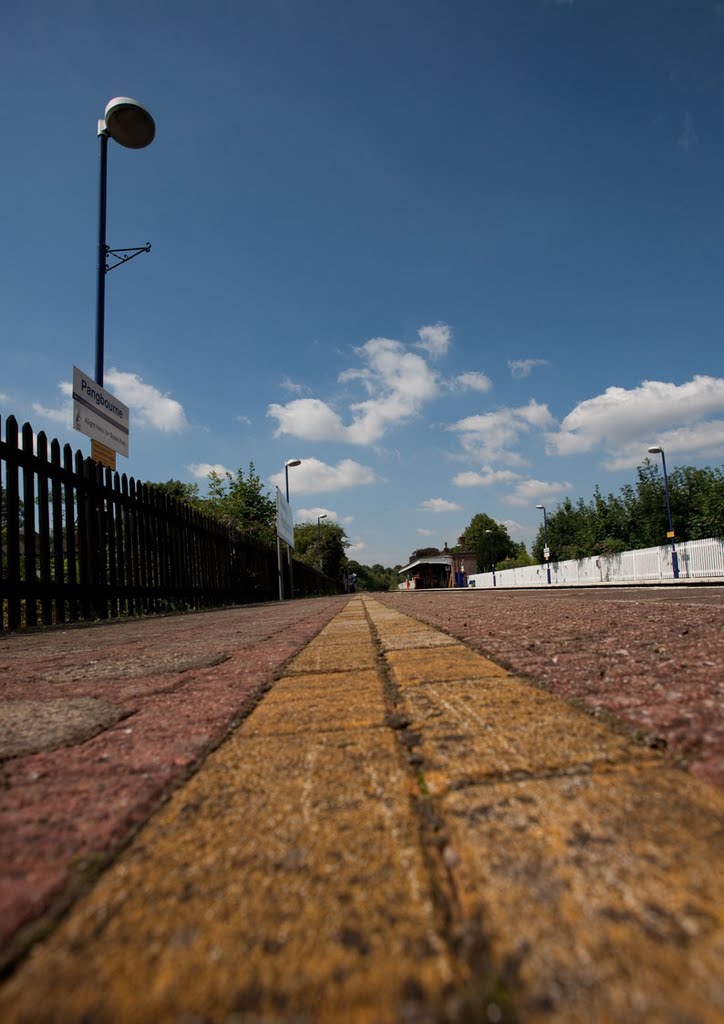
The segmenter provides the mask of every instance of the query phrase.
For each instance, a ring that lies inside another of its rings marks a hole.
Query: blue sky
[[[107,277],[105,385],[131,407],[130,455],[118,468],[143,480],[203,480],[209,467],[245,468],[251,459],[270,488],[282,480],[285,459],[304,460],[288,473],[296,520],[327,514],[343,523],[360,562],[404,563],[413,547],[454,543],[475,512],[485,512],[506,523],[513,537],[531,542],[540,520],[534,505],[614,490],[632,479],[650,444],[663,443],[669,464],[721,464],[724,447],[724,3],[711,0],[318,0],[108,1],[5,0],[0,13],[0,88],[5,99],[3,127],[0,410],[88,452],[89,441],[71,429],[68,396],[73,364],[93,373],[98,169],[97,123],[110,97],[132,95],[155,115],[157,139],[142,152],[109,143],[108,240],[115,248],[152,243],[153,249]]]

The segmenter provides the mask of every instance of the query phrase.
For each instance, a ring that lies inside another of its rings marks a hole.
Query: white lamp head
[[[108,135],[121,145],[127,148],[136,149],[144,148],[152,142],[155,136],[155,123],[150,113],[136,101],[128,97],[116,97],[107,104],[105,110],[105,124]]]

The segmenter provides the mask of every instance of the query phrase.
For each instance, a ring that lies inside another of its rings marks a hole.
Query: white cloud
[[[186,469],[195,477],[203,480],[207,479],[212,472],[215,473],[223,478],[228,474],[233,476],[232,471],[222,464],[217,464],[200,463],[196,464],[187,465]]]
[[[341,521],[343,525],[349,525],[354,522],[355,517],[351,515],[346,516],[342,517]]]
[[[660,432],[643,447],[638,442],[622,448],[615,454],[604,460],[603,465],[608,469],[614,470],[630,468],[639,465],[648,454],[646,448],[655,445],[663,448],[668,461],[669,456],[685,455],[693,457],[720,459],[724,448],[724,420],[712,420],[692,426],[677,428]]]
[[[56,408],[52,408],[44,406],[40,403],[32,402],[32,409],[34,413],[52,422],[54,422],[69,428],[72,426],[72,401]]]
[[[518,360],[509,360],[508,365],[514,378],[527,378],[535,367],[549,365],[548,360],[536,358]]]
[[[346,549],[346,553],[347,557],[350,557],[356,561],[359,561],[359,557],[367,548],[367,544],[360,538],[355,538]]]
[[[571,489],[571,484],[567,482],[547,482],[534,479],[528,479],[519,482],[511,493],[505,495],[505,500],[514,505],[534,505],[538,503],[544,504],[548,499],[556,499]]]
[[[294,518],[297,523],[308,522],[316,522],[319,516],[323,516],[330,521],[335,522],[339,520],[336,512],[324,507],[314,507],[312,508],[301,508],[297,510]]]
[[[267,415],[278,420],[275,436],[290,435],[306,440],[345,441],[352,444],[369,445],[379,441],[388,429],[418,415],[424,402],[436,396],[439,390],[437,375],[420,355],[409,351],[399,341],[375,337],[356,350],[367,365],[345,371],[338,377],[341,383],[361,381],[369,398],[351,404],[352,423],[345,425],[340,415],[325,402],[315,398],[294,399],[285,405],[273,404],[268,407]]]
[[[72,428],[72,410],[73,406],[72,397],[72,383],[68,381],[60,381],[57,386],[59,391],[66,399],[60,406],[53,408],[45,406],[37,402],[33,402],[31,407],[34,413],[48,420],[62,425],[68,428]]]
[[[371,468],[350,459],[341,460],[335,467],[314,458],[304,458],[299,466],[294,469],[293,488],[289,485],[294,494],[303,493],[321,493],[370,484],[376,482],[376,476]],[[285,485],[285,474],[281,472],[270,477],[271,483],[283,489]]]
[[[455,379],[456,383],[463,388],[481,393],[487,393],[493,386],[491,379],[481,372],[471,371],[458,375]]]
[[[659,443],[658,439],[668,433],[679,451],[695,454],[716,453],[720,435],[715,421],[705,422],[707,418],[724,412],[724,379],[698,375],[680,386],[669,382],[645,381],[639,386],[629,390],[619,387],[610,387],[602,394],[579,403],[563,420],[558,431],[547,436],[548,453],[563,455],[583,454],[603,445],[608,453],[607,465],[617,467],[635,465],[645,457],[647,446]],[[634,455],[638,447],[639,457]]]
[[[415,346],[426,351],[432,359],[437,359],[446,354],[452,341],[452,327],[440,322],[434,325],[424,326],[418,330],[418,334],[420,341]]]
[[[470,471],[457,474],[453,479],[453,484],[460,487],[483,486],[489,486],[500,483],[509,483],[520,478],[520,474],[510,470],[495,470],[490,466],[484,466],[479,473]]]
[[[512,539],[522,539],[530,535],[530,527],[526,527],[514,520],[510,519],[500,520],[501,524],[506,527]]]
[[[403,422],[419,414],[422,404],[438,393],[437,377],[422,357],[405,349],[401,343],[390,339],[378,338],[367,342],[359,351],[367,362],[374,396],[362,402],[352,404],[353,422],[347,430],[347,439],[354,443],[365,444],[373,443],[382,437],[389,426]]]
[[[249,416],[242,414],[235,416],[236,421],[246,426],[252,426],[252,420]]]
[[[542,429],[553,425],[554,421],[546,405],[531,400],[527,405],[515,408],[505,408],[490,412],[467,417],[447,427],[447,430],[459,433],[462,447],[470,455],[489,465],[496,462],[504,462],[508,465],[525,465],[527,461],[521,454],[513,450],[512,446],[517,444],[521,435],[528,433],[531,427]]]
[[[152,385],[145,383],[138,374],[120,371],[114,368],[105,375],[104,386],[123,402],[129,406],[133,413],[131,420],[131,430],[135,427],[150,427],[166,432],[179,432],[187,426],[185,414],[181,404]]]
[[[280,382],[280,387],[288,392],[299,395],[308,394],[310,390],[308,386],[294,382],[292,379],[285,375]]]
[[[338,439],[345,434],[346,429],[340,417],[324,402],[319,399],[304,398],[293,400],[285,405],[272,404],[268,407],[267,415],[277,419],[278,423],[274,436],[290,435],[305,440],[313,441]]]
[[[431,498],[420,503],[419,510],[428,511],[435,513],[439,513],[451,511],[457,511],[461,510],[461,506],[454,502],[441,498]]]
[[[418,528],[416,531],[419,535],[427,537],[434,536],[437,532],[431,529],[422,528]]]

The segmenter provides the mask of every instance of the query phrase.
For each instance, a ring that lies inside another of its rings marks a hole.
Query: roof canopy
[[[453,561],[451,556],[439,555],[441,556],[428,556],[414,561],[398,570],[398,574],[413,570],[414,568],[429,565],[434,565],[451,568]]]

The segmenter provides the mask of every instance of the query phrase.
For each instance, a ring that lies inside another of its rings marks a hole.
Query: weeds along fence
[[[0,520],[2,524],[2,572],[0,576],[0,630],[15,630],[42,625],[214,607],[278,598],[277,551],[252,541],[236,530],[153,488],[103,467],[54,439],[49,443],[43,431],[36,436],[27,422],[19,432],[16,418],[6,418],[4,440],[0,420]],[[338,592],[335,582],[296,560],[293,564],[295,596],[308,596]],[[284,579],[284,593],[290,593],[288,577]],[[289,569],[283,559],[285,578]]]

